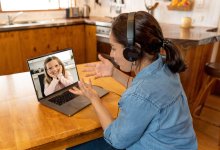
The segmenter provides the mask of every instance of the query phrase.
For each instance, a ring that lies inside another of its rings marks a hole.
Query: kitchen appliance
[[[79,7],[72,7],[72,13],[74,14],[71,16],[76,18],[80,16],[79,11]]]
[[[83,16],[84,18],[88,18],[90,13],[90,6],[86,4],[84,4],[83,7]]]
[[[109,43],[109,39],[110,29],[111,31],[110,25],[108,26],[100,24],[101,25],[97,25],[96,27],[96,31],[97,45],[97,52],[100,53],[108,54],[109,56],[111,49],[111,45]]]
[[[67,8],[66,11],[66,18],[76,18],[80,16],[79,11],[79,7],[69,7],[71,8]]]

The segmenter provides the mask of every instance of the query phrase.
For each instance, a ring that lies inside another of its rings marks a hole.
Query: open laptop
[[[74,58],[73,49],[65,49],[56,52],[29,59],[27,61],[31,76],[35,90],[38,101],[42,104],[47,106],[68,116],[71,116],[90,104],[90,100],[85,97],[72,94],[68,90],[74,86],[78,86],[79,79],[77,70]],[[48,64],[48,59],[50,63],[51,62],[50,58],[55,57],[59,59],[62,64],[63,64],[66,75],[64,75],[58,79],[58,75],[55,81],[52,77],[50,83],[47,82],[51,74],[52,73],[48,71],[52,71],[56,73],[56,69],[63,65],[56,65],[57,60],[55,60],[55,65]],[[100,97],[105,95],[109,92],[102,88],[97,86],[93,86],[98,93]],[[66,79],[63,78],[69,75]],[[47,61],[46,65],[43,64]]]

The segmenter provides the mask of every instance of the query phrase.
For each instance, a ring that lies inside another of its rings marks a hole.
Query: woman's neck
[[[154,56],[156,55],[153,55],[145,54],[144,58],[143,56],[142,59],[139,60],[134,67],[133,72],[134,70],[135,74],[138,74],[141,70],[149,65],[157,59],[158,58]]]

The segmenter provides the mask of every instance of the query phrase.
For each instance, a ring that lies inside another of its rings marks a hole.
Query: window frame
[[[4,13],[15,12],[32,12],[47,11],[55,11],[64,10],[67,8],[61,8],[60,1],[61,0],[58,0],[58,5],[60,6],[56,9],[45,9],[33,10],[29,9],[31,10],[9,10],[3,11],[2,8],[1,4],[1,0],[0,1],[0,13]]]

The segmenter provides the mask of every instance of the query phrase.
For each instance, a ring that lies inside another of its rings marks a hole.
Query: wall
[[[195,26],[205,26],[216,27],[218,24],[220,16],[220,0],[195,0],[195,4],[193,10],[191,11],[186,12],[180,11],[171,11],[167,9],[167,5],[171,2],[163,0],[151,0],[158,3],[159,1],[159,5],[155,11],[154,15],[156,19],[160,22],[165,23],[180,24],[181,22],[181,18],[184,17],[188,16],[192,18],[194,27]],[[87,3],[91,7],[91,11],[90,15],[93,16],[114,17],[118,15],[115,11],[115,8],[113,4],[112,0],[98,0],[100,1],[102,5],[100,6],[94,3],[94,0],[77,0],[77,5],[79,6],[83,6],[83,4]],[[34,12],[26,12],[19,16],[16,20],[41,20],[59,18],[65,18],[65,11],[61,10],[62,11],[56,11]],[[122,12],[126,12],[142,10],[146,11],[145,5],[144,4],[144,0],[140,0],[136,1],[132,0],[123,0],[125,1],[125,3],[122,8]],[[8,14],[12,15],[14,13],[0,13],[0,24],[2,23],[6,23],[7,21],[7,16]]]
[[[187,16],[192,18],[194,27],[195,26],[208,26],[215,27],[219,24],[218,23],[220,16],[220,0],[195,0],[195,4],[192,11],[185,12],[181,11],[171,11],[167,9],[167,5],[171,2],[167,1],[161,0],[152,0],[155,2],[159,2],[159,4],[156,10],[155,11],[154,15],[159,21],[160,22],[165,23],[180,24],[181,22],[181,18]],[[81,5],[86,2],[90,5],[92,12],[91,10],[91,15],[94,16],[105,16],[114,17],[117,15],[114,10],[110,11],[111,3],[112,5],[112,0],[98,0],[102,3],[101,8],[98,4],[94,4],[94,0],[77,0],[78,5]],[[122,9],[122,12],[126,12],[142,10],[146,11],[145,5],[144,4],[144,0],[140,0],[136,1],[132,0],[124,0],[125,4]]]

